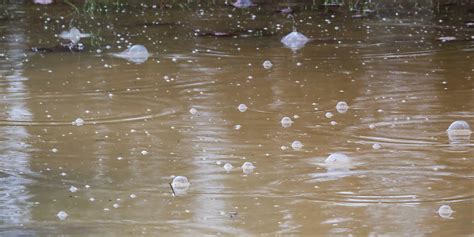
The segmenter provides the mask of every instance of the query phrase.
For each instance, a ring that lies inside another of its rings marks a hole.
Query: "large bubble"
[[[147,49],[142,45],[133,45],[133,46],[120,53],[113,53],[112,55],[116,57],[122,58],[135,63],[139,64],[145,62],[149,57],[150,56]]]
[[[469,125],[466,121],[459,120],[454,122],[448,127],[447,132],[449,140],[454,143],[466,141],[470,140],[470,137],[472,132]]]
[[[351,163],[351,158],[344,154],[340,153],[332,153],[325,161],[325,165],[329,172],[330,171],[347,171],[351,168],[352,162]]]
[[[190,185],[189,181],[188,181],[187,177],[183,176],[176,176],[173,180],[171,184],[173,191],[174,194],[177,195],[185,194],[188,189],[189,189]]]
[[[287,47],[293,49],[299,49],[303,47],[310,39],[304,35],[298,32],[294,31],[285,36],[281,39],[281,43],[282,43]]]
[[[443,218],[450,218],[452,215],[454,211],[452,209],[449,205],[443,205],[439,207],[438,212],[439,216]]]

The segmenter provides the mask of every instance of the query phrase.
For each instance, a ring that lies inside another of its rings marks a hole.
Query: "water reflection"
[[[30,178],[33,174],[30,168],[30,135],[28,131],[25,127],[8,126],[0,126],[0,194],[0,228],[5,229],[16,228],[25,224],[31,220],[32,196],[29,190],[29,186],[33,185],[34,181]],[[20,94],[28,97],[28,89],[24,83],[29,79],[23,76],[25,57],[25,53],[24,49],[26,42],[24,29],[19,22],[14,21],[9,23],[7,29],[3,30],[4,36],[8,41],[0,43],[0,48],[5,52],[3,57],[0,60],[0,78],[2,78],[0,86],[0,120],[7,121],[27,121],[32,119],[32,115],[25,100],[16,96]],[[16,6],[12,6],[8,10],[18,13]]]

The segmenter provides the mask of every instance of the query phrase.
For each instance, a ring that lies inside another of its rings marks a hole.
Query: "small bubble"
[[[280,122],[282,126],[282,127],[286,128],[290,127],[293,123],[292,119],[289,117],[283,117]]]
[[[232,164],[228,163],[227,163],[222,167],[227,171],[225,172],[230,172],[233,168]]]
[[[336,110],[340,113],[345,113],[347,112],[349,108],[348,104],[344,101],[339,101],[341,102],[338,102],[336,106]]]
[[[241,104],[238,106],[238,110],[241,112],[243,112],[247,111],[248,108],[247,105],[243,104]]]
[[[194,115],[198,112],[197,109],[193,108],[192,108],[188,111],[193,115]]]
[[[57,213],[57,217],[61,220],[65,220],[68,216],[68,215],[65,211],[61,211]]]
[[[82,118],[77,118],[76,120],[71,123],[76,126],[80,126],[84,125],[84,121],[85,122]]]
[[[249,174],[252,173],[255,168],[255,166],[250,162],[246,162],[242,165],[241,169],[242,167],[242,169],[245,174]]]
[[[271,61],[267,60],[265,62],[264,60],[263,67],[268,70],[272,68],[273,65]]]
[[[325,115],[326,118],[332,118],[333,117],[333,113],[329,112],[326,112]]]
[[[74,193],[78,191],[78,188],[74,187],[75,186],[71,186],[69,189],[70,192]]]
[[[374,143],[372,147],[372,148],[377,150],[381,148],[381,145],[378,143]]]
[[[173,180],[171,184],[176,195],[187,193],[185,192],[190,188],[190,184],[186,176],[176,176]]]
[[[291,147],[295,150],[301,150],[303,148],[303,144],[299,141],[293,141],[291,145]]]

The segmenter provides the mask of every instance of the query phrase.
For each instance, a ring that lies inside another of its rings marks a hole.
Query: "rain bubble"
[[[303,47],[309,40],[306,36],[298,32],[294,31],[285,36],[281,39],[281,43],[282,43],[287,47],[293,49],[299,49]]]
[[[303,148],[303,144],[299,141],[293,141],[293,144],[292,142],[291,147],[295,150],[301,150]]]
[[[82,118],[77,118],[76,120],[71,123],[76,126],[80,126],[84,125],[84,121],[85,122]]]
[[[68,215],[65,211],[61,211],[57,213],[57,217],[61,220],[65,220],[68,216]]]
[[[272,68],[273,65],[271,61],[267,60],[266,61],[265,60],[263,64],[262,64],[264,68],[268,70]]]
[[[183,176],[176,176],[173,180],[171,184],[172,187],[175,194],[184,194],[189,189],[190,185],[189,181],[188,181],[187,177]]]
[[[372,147],[372,148],[377,150],[381,148],[381,145],[378,143],[374,143]]]
[[[326,118],[332,118],[333,117],[333,113],[329,112],[326,112],[325,115]]]
[[[347,156],[345,154],[339,153],[334,153],[329,156],[325,161],[325,165],[329,172],[330,171],[347,171],[350,169],[351,165],[351,159]]]
[[[232,4],[234,7],[239,8],[245,8],[253,6],[253,4],[251,0],[237,0],[236,2]]]
[[[336,106],[336,110],[340,113],[345,113],[347,112],[349,108],[348,104],[344,101],[339,101],[341,102],[338,102]]]
[[[438,212],[439,216],[443,218],[450,218],[452,215],[454,211],[452,209],[449,205],[443,205],[439,207]]]
[[[188,111],[193,115],[194,115],[198,112],[197,109],[193,108],[192,108]]]
[[[255,166],[250,162],[246,162],[242,165],[242,169],[245,174],[249,174],[252,173],[255,168]]]
[[[120,53],[113,53],[112,55],[116,57],[122,58],[135,63],[139,64],[145,62],[148,58],[150,56],[145,46],[141,45],[133,45],[133,46]]]
[[[454,142],[458,142],[470,140],[470,137],[472,132],[469,125],[466,121],[459,120],[454,122],[449,126],[447,130],[448,136],[450,141]]]
[[[241,104],[238,106],[238,110],[241,112],[243,112],[247,111],[248,108],[247,105],[243,104]]]
[[[282,126],[282,127],[287,128],[291,126],[293,122],[291,118],[289,117],[283,117],[280,122]]]
[[[227,163],[222,167],[227,171],[225,172],[230,172],[233,168],[232,164],[228,163]]]

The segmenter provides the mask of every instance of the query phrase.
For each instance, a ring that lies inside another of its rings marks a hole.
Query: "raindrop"
[[[299,49],[303,47],[309,40],[306,36],[298,32],[294,31],[285,36],[281,39],[281,43],[282,43],[287,47],[293,49]]]
[[[65,220],[68,216],[68,215],[65,211],[61,211],[57,213],[57,217],[61,220]]]
[[[267,60],[265,62],[264,60],[263,67],[268,70],[272,68],[273,65],[271,61]]]
[[[139,64],[145,62],[148,58],[150,56],[145,46],[141,45],[133,45],[133,46],[120,53],[113,53],[112,55],[116,57],[122,58],[135,63]]]
[[[243,173],[248,174],[252,173],[255,168],[255,166],[250,162],[245,162],[242,166]]]
[[[227,163],[222,167],[227,171],[225,172],[230,172],[233,168],[232,164],[228,163]]]
[[[292,142],[291,147],[295,150],[301,150],[303,148],[303,144],[299,141],[295,140],[297,141],[293,141],[293,144]]]
[[[293,123],[292,119],[289,117],[283,117],[280,122],[282,126],[282,127],[286,128],[290,127]]]
[[[84,121],[85,122],[82,118],[77,118],[76,120],[71,123],[76,126],[80,126],[84,125]]]
[[[177,195],[186,193],[190,186],[190,184],[186,176],[176,176],[173,180],[171,184],[174,194],[176,194]]]
[[[339,101],[341,102],[338,102],[336,106],[336,110],[340,113],[345,113],[347,112],[349,108],[348,104],[344,101]]]
[[[438,212],[439,216],[443,218],[450,218],[452,215],[454,211],[452,209],[449,205],[443,205],[439,207]]]
[[[472,132],[469,125],[466,121],[459,120],[454,122],[448,127],[447,131],[449,140],[454,143],[459,142],[466,141],[470,140],[470,137]]]
[[[325,165],[329,172],[330,171],[347,171],[350,169],[351,165],[351,159],[347,156],[345,154],[339,153],[334,153],[329,156],[325,161]]]
[[[247,111],[248,108],[247,105],[243,104],[241,104],[238,106],[238,110],[241,112],[243,112]]]

